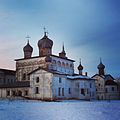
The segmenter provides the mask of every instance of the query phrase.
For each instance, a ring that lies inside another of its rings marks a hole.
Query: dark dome
[[[78,66],[78,70],[83,70],[83,66],[81,64]]]
[[[45,61],[46,62],[51,62],[52,60],[53,59],[49,56],[46,56]]]
[[[112,80],[107,80],[105,83],[105,85],[119,85],[117,83]]]
[[[29,41],[27,44],[23,49],[24,52],[32,52],[33,50],[34,49],[30,46]]]
[[[106,66],[102,64],[102,63],[101,61],[97,68],[100,69],[104,69],[105,67]]]
[[[44,36],[44,37],[38,41],[38,47],[41,48],[52,48],[53,44],[53,41],[48,38],[46,34],[46,32]]]

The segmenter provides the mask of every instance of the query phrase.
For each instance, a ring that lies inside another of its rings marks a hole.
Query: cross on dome
[[[28,35],[27,34],[26,38],[29,44],[29,39],[32,38]]]
[[[46,29],[46,27],[42,28],[44,29],[44,36],[48,36],[49,33],[48,32]]]

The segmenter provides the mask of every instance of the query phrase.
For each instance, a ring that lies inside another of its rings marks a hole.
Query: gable
[[[38,69],[30,73],[30,76],[36,74],[45,74],[43,75],[48,74],[52,75],[52,73],[46,70],[42,69]]]
[[[103,77],[97,74],[92,77],[92,78],[96,80],[102,80],[103,82],[104,78]]]
[[[109,74],[110,75],[105,75],[105,80],[114,80],[114,78]]]

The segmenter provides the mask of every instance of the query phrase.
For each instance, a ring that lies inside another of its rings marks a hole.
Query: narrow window
[[[36,83],[39,83],[39,77],[36,78]]]
[[[30,80],[30,75],[28,75],[28,80]]]
[[[81,94],[85,95],[85,93],[84,89],[81,89]]]
[[[58,90],[58,94],[60,97],[61,93],[60,90],[61,92],[61,88],[59,86]]]
[[[62,96],[64,96],[64,88],[62,88]]]
[[[90,83],[90,88],[92,88],[92,83]]]
[[[112,91],[114,91],[114,87],[112,87]]]
[[[35,89],[35,93],[38,94],[39,94],[39,87],[36,87]]]
[[[10,96],[10,91],[7,91],[7,96]]]
[[[70,68],[74,67],[72,66],[74,65],[70,64]]]
[[[7,82],[10,83],[10,82],[9,78]]]
[[[28,91],[26,89],[25,91],[25,95],[27,96],[28,95]]]
[[[108,89],[106,88],[105,90],[107,94],[108,90]]]
[[[87,94],[89,94],[89,89],[87,89]]]
[[[11,83],[13,83],[13,79],[11,79]]]
[[[71,89],[69,87],[68,93],[71,94]]]
[[[62,81],[60,77],[59,78],[59,83],[63,82]]]
[[[22,79],[25,80],[26,80],[26,74],[24,72]]]

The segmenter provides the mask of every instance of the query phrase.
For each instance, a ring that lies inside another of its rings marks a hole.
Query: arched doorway
[[[22,92],[20,91],[18,91],[18,96],[22,96]]]

